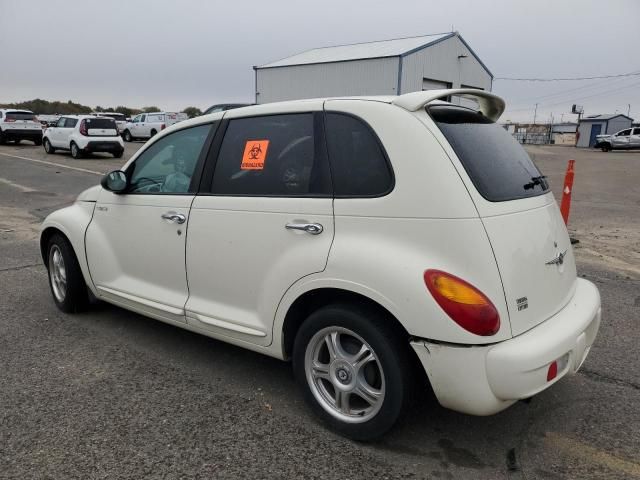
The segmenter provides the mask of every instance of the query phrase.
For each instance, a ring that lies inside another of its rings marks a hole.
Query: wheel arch
[[[379,302],[364,294],[349,289],[332,287],[320,287],[308,290],[299,295],[289,306],[284,317],[280,332],[281,336],[281,345],[283,358],[287,359],[291,357],[294,341],[297,333],[304,320],[314,311],[326,305],[338,303],[350,303],[363,305],[376,310],[383,314],[401,336],[407,340],[407,348],[409,348],[409,343],[410,334],[393,313]]]
[[[39,243],[42,258],[46,266],[47,256],[47,246],[49,241],[53,235],[58,234],[62,235],[69,241],[77,260],[86,283],[93,294],[96,293],[90,274],[87,259],[85,252],[85,232],[92,218],[95,202],[89,202],[79,201],[70,206],[63,208],[52,213],[46,218],[41,228]]]
[[[48,264],[48,254],[47,247],[50,240],[55,234],[59,234],[63,236],[68,240],[69,240],[68,236],[64,232],[58,228],[53,226],[49,226],[44,229],[41,233],[40,238],[40,248],[41,256],[45,266]]]

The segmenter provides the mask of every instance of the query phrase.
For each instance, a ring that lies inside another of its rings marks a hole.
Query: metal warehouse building
[[[394,95],[423,90],[466,87],[491,91],[493,75],[458,32],[447,33],[313,49],[267,64],[255,67],[256,103],[266,103],[292,99],[360,95]]]
[[[602,134],[613,134],[623,129],[631,127],[633,119],[622,114],[603,114],[585,117],[580,120],[578,128],[578,133],[579,137],[575,147],[593,147],[596,142],[596,136]]]

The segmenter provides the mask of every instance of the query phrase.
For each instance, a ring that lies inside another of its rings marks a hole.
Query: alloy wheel
[[[308,343],[305,354],[305,372],[308,384],[314,396],[323,409],[338,420],[348,423],[363,423],[374,417],[379,411],[384,401],[385,393],[385,377],[380,361],[370,345],[361,337],[351,330],[341,327],[327,327],[317,332]]]
[[[52,245],[49,255],[49,272],[53,293],[57,301],[61,303],[65,300],[67,289],[67,275],[63,256],[61,250],[57,245]]]

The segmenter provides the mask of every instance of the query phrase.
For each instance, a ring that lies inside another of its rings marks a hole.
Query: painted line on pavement
[[[628,459],[624,459],[578,441],[555,432],[545,432],[545,442],[557,451],[570,455],[586,464],[602,466],[607,468],[624,474],[625,478],[634,477],[640,477],[640,464]]]
[[[0,184],[5,184],[17,189],[25,193],[35,192],[36,190],[26,186],[15,183],[7,179],[0,177]]]
[[[72,170],[77,171],[99,175],[104,175],[104,173],[102,172],[95,171],[78,167],[69,166],[61,164],[55,162],[51,162],[25,157],[13,155],[8,154],[0,152],[0,155],[13,158],[18,159],[29,161],[46,165],[53,166],[59,168],[63,168]]]

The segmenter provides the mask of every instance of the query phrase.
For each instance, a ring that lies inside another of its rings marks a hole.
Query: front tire
[[[123,137],[124,141],[129,142],[131,142],[133,139],[129,130],[125,130],[123,134]]]
[[[82,153],[76,143],[72,142],[70,146],[70,149],[72,158],[76,159],[80,159],[82,157]]]
[[[33,141],[35,146],[42,146],[43,141],[41,140],[43,139],[36,139],[34,140]]]
[[[55,149],[50,143],[49,139],[47,138],[45,138],[43,142],[44,149],[47,154],[53,154],[55,153]]]
[[[410,360],[408,340],[393,326],[391,318],[376,309],[361,304],[334,304],[316,310],[306,319],[298,332],[294,345],[293,360],[294,373],[312,410],[325,422],[344,436],[361,441],[368,441],[378,438],[393,427],[402,414],[411,395],[411,381],[412,364]]]
[[[113,153],[114,158],[122,158],[124,151],[125,150],[120,150],[122,151],[119,151],[115,153]]]
[[[55,304],[61,310],[67,313],[74,313],[84,310],[88,305],[88,291],[78,261],[71,245],[67,239],[60,234],[54,234],[48,242],[47,251],[47,268],[50,287]]]
[[[601,150],[604,152],[607,152],[612,150],[612,148],[610,144],[604,144],[601,146]]]

